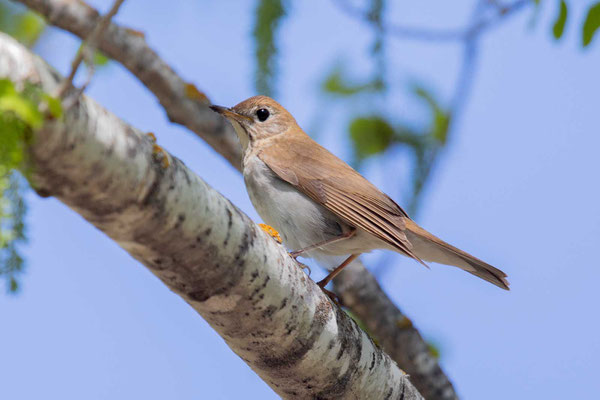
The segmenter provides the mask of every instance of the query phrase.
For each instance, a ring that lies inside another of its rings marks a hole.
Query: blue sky
[[[434,264],[431,272],[398,255],[387,257],[393,265],[381,272],[383,288],[411,318],[425,336],[441,347],[441,362],[463,399],[593,398],[600,393],[596,362],[600,357],[600,327],[596,307],[599,302],[600,263],[594,258],[600,243],[600,188],[598,184],[600,133],[598,129],[600,42],[587,51],[579,49],[578,23],[568,25],[564,41],[552,42],[549,32],[555,9],[547,3],[536,29],[527,29],[530,13],[525,12],[489,33],[483,41],[474,89],[424,200],[418,220],[425,228],[508,272],[512,290],[507,293],[456,269]],[[55,199],[41,199],[30,193],[28,222],[30,242],[24,251],[29,266],[20,296],[0,296],[1,390],[4,398],[118,399],[125,398],[277,398],[272,391],[232,351],[192,309],[114,243]],[[218,104],[232,105],[252,95],[253,48],[251,38],[253,1],[196,1],[163,2],[127,0],[116,21],[146,32],[147,41],[183,76],[194,83]],[[293,2],[294,14],[284,23],[281,34],[281,71],[278,100],[295,115],[301,126],[308,128],[321,115],[319,141],[344,158],[351,156],[344,131],[347,112],[364,112],[362,108],[348,110],[318,97],[318,83],[336,60],[348,60],[357,74],[369,71],[370,32],[326,2]],[[258,222],[240,175],[193,134],[178,126],[169,124],[156,99],[124,69],[115,63],[97,73],[87,94],[139,129],[155,132],[160,143]],[[426,82],[447,101],[460,63],[460,47],[391,40],[387,50],[391,61],[390,76],[397,91],[416,78]],[[472,2],[427,1],[422,4],[408,2],[392,9],[390,18],[400,22],[442,27],[466,23]],[[42,40],[38,51],[63,73],[79,43],[70,35],[53,29]],[[369,105],[408,120],[420,118],[419,109],[399,95]],[[367,163],[364,173],[401,202],[399,185],[373,163]],[[407,164],[399,153],[397,162],[385,161],[401,172]],[[571,22],[580,21],[584,7],[578,6]],[[382,257],[377,252],[366,259],[374,264]],[[95,1],[104,10],[111,2]]]

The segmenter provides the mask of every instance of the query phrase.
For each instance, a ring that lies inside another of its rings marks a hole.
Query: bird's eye
[[[260,122],[264,122],[270,115],[269,111],[266,109],[262,108],[256,111],[256,113],[257,117]]]

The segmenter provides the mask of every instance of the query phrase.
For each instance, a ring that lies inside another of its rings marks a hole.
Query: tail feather
[[[431,234],[419,226],[413,221],[409,219],[405,219],[405,224],[407,231],[407,237],[413,246],[413,252],[420,258],[424,260],[458,267],[495,285],[505,290],[509,290],[509,284],[506,278],[507,276],[504,272],[461,250],[445,242]]]

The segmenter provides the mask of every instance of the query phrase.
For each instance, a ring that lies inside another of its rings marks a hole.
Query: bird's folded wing
[[[257,155],[278,177],[292,185],[345,221],[350,225],[368,232],[409,256],[424,264],[412,251],[412,244],[406,239],[404,218],[409,218],[402,208],[343,161],[319,145],[303,133],[287,133],[271,138],[269,143]]]

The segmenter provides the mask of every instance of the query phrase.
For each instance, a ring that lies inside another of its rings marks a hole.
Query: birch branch
[[[284,398],[405,399],[423,399],[408,378],[385,353],[310,280],[281,246],[264,233],[249,218],[192,172],[179,160],[167,154],[168,164],[156,161],[153,141],[146,135],[125,123],[86,96],[81,96],[60,121],[49,121],[36,133],[28,149],[33,169],[32,178],[35,186],[56,197],[114,240],[196,310],[223,338],[230,347],[276,392]],[[25,48],[4,34],[0,34],[0,76],[18,82],[29,81],[50,92],[58,86],[63,78]]]
[[[144,37],[137,32],[120,26],[112,22],[96,46],[108,56],[122,64],[152,92],[164,107],[171,121],[184,125],[204,140],[239,170],[241,166],[241,150],[235,134],[230,126],[205,106],[210,103],[204,94],[194,97],[189,85],[153,50],[146,43]],[[334,280],[338,294],[355,314],[366,324],[388,353],[408,374],[417,377],[413,383],[423,393],[430,393],[429,400],[446,400],[458,398],[451,383],[429,351],[417,330],[413,327],[416,335],[411,336],[400,334],[396,322],[403,314],[380,288],[372,274],[358,261],[338,279],[353,283],[340,285]],[[100,13],[82,1],[56,0],[13,0],[24,4],[41,15],[51,24],[74,34],[84,40],[100,19]],[[373,287],[379,288],[375,293],[368,292]],[[401,356],[399,351],[406,351],[408,355]]]

